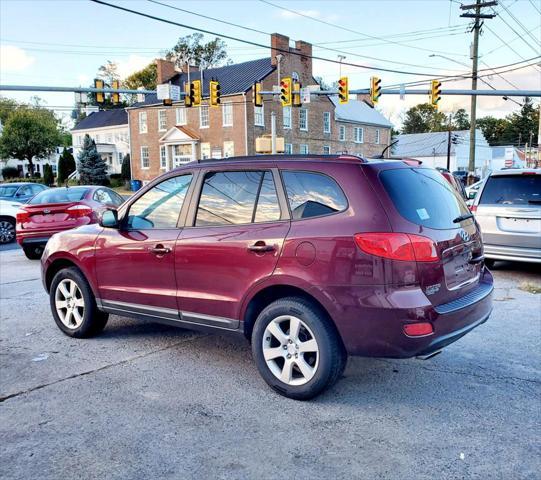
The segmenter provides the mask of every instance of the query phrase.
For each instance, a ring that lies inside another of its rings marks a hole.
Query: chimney
[[[374,108],[374,104],[372,102],[369,94],[357,94],[356,97],[357,101],[360,101],[366,103],[369,107]]]
[[[289,37],[276,33],[271,34],[271,65],[276,66],[277,64],[276,55],[281,54],[283,55],[289,52]]]
[[[295,41],[295,48],[301,55],[300,60],[304,66],[305,70],[304,71],[312,78],[312,44],[301,40]]]
[[[157,84],[161,84],[166,83],[177,73],[175,69],[174,62],[168,60],[162,59],[156,59],[157,71]]]

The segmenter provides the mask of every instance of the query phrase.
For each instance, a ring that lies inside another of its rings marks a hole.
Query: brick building
[[[158,83],[172,82],[182,88],[187,81],[203,78],[203,107],[184,108],[182,101],[166,108],[154,95],[147,95],[145,101],[128,108],[132,170],[132,178],[148,181],[160,174],[183,163],[200,158],[215,158],[255,154],[255,139],[263,135],[270,135],[272,112],[276,112],[277,136],[284,137],[286,153],[329,153],[344,152],[369,156],[378,154],[390,143],[391,123],[376,110],[369,107],[362,99],[351,99],[348,104],[340,105],[336,96],[312,96],[311,102],[299,108],[291,107],[283,108],[277,99],[265,98],[263,107],[254,107],[252,101],[252,88],[255,81],[262,81],[263,90],[268,91],[279,84],[278,71],[281,77],[291,76],[303,85],[316,84],[312,74],[312,45],[299,40],[291,48],[289,38],[275,33],[271,37],[271,57],[200,71],[191,66],[190,71],[177,72],[172,63],[165,60],[157,60]],[[221,83],[221,107],[208,106],[208,82],[214,78]]]

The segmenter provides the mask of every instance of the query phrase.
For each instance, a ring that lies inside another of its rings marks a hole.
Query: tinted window
[[[228,172],[216,172],[208,173],[205,177],[196,217],[195,226],[238,224],[252,223],[257,217],[257,221],[271,221],[280,219],[280,212],[277,200],[275,186],[270,172],[254,171],[246,171],[240,172],[230,171]]]
[[[96,201],[103,204],[111,204],[114,202],[113,201],[110,195],[106,190],[100,189],[94,193],[93,198]]]
[[[37,185],[32,185],[31,188],[32,193],[35,194],[39,193],[45,189],[45,186]]]
[[[183,175],[166,180],[155,186],[134,202],[130,207],[129,214],[127,220],[127,227],[133,229],[159,229],[176,228],[179,214],[193,175]]]
[[[68,188],[53,188],[44,190],[33,197],[29,202],[29,204],[39,204],[62,203],[78,201],[82,200],[88,191],[88,188],[84,187],[70,187]]]
[[[6,197],[10,197],[14,196],[19,187],[17,186],[0,186],[0,196]]]
[[[436,170],[420,168],[390,169],[381,173],[380,178],[386,190],[398,211],[404,218],[415,224],[437,229],[454,228],[458,225],[452,221],[462,215],[470,213],[468,209],[460,195],[446,179]]]
[[[520,175],[494,176],[489,178],[483,191],[479,204],[485,204],[514,205],[520,205],[537,204],[541,203],[541,175],[535,174],[531,175]]]
[[[300,219],[330,214],[344,210],[347,206],[347,201],[345,196],[338,184],[331,178],[322,174],[307,172],[283,171],[282,173],[288,199],[292,213],[293,219]]]

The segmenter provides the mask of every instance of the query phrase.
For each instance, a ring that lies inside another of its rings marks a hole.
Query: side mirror
[[[104,211],[100,216],[99,221],[99,225],[106,228],[119,228],[118,214],[117,210],[110,209]]]

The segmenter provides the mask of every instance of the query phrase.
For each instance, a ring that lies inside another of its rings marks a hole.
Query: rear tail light
[[[476,212],[477,208],[477,206],[475,205],[473,205],[469,207],[469,209],[472,213]]]
[[[28,222],[30,220],[30,216],[29,212],[22,210],[20,210],[16,215],[16,219],[17,223],[21,223],[20,224]]]
[[[66,213],[68,213],[70,217],[75,218],[77,218],[91,216],[92,212],[91,208],[85,205],[79,204],[80,205],[75,205],[66,209]]]
[[[417,323],[405,324],[403,328],[404,333],[408,336],[414,337],[423,336],[429,335],[433,333],[433,328],[431,323],[427,322],[421,322]]]
[[[413,234],[397,233],[360,233],[354,235],[355,241],[358,247],[364,252],[369,254],[394,260],[425,262],[431,262],[439,260],[435,243],[429,238]]]

